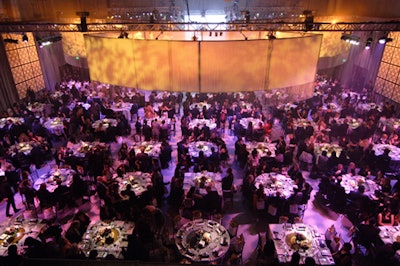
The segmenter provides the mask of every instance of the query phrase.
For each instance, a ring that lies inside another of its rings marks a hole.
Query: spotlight
[[[358,36],[354,36],[349,34],[342,34],[341,39],[342,40],[343,40],[350,43],[351,44],[355,45],[359,45],[360,43],[360,38]]]
[[[212,36],[212,32],[210,30],[209,34],[210,38]]]
[[[222,36],[223,34],[223,32],[220,32],[219,35]]]
[[[218,32],[215,32],[215,37],[219,36],[218,35]]]
[[[365,49],[369,50],[370,49],[372,45],[372,40],[373,42],[372,38],[368,38],[366,42]]]
[[[28,42],[28,36],[24,33],[22,37],[22,41],[25,43]]]
[[[87,17],[89,16],[89,12],[83,11],[81,12],[76,12],[76,15],[79,16],[80,16],[80,20],[81,22],[78,26],[79,30],[82,32],[87,32],[88,28],[86,18]]]
[[[392,42],[394,40],[392,38],[386,37],[384,36],[380,38],[378,42],[381,44],[384,44],[388,42]]]
[[[194,35],[193,35],[192,39],[193,41],[197,41],[198,39],[198,37]]]
[[[312,11],[310,10],[305,10],[304,9],[303,14],[305,18],[304,22],[305,24],[305,31],[308,31],[313,30],[314,26],[314,16],[312,15]]]

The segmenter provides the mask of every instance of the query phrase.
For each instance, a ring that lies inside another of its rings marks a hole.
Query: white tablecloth
[[[215,152],[218,152],[218,148],[214,143],[202,141],[198,141],[196,142],[192,142],[188,144],[189,154],[193,157],[198,157],[200,151],[203,151],[205,157],[209,157],[212,154],[211,149],[213,146],[215,150]]]
[[[278,191],[280,193],[281,197],[288,198],[292,195],[293,195],[294,191],[293,189],[295,185],[293,180],[289,177],[281,174],[273,173],[265,173],[256,177],[254,183],[255,183],[255,187],[258,189],[260,185],[264,185],[264,191],[267,196],[270,197],[276,196]]]
[[[127,103],[123,102],[125,103],[118,103],[110,107],[112,108],[109,108],[115,112],[121,112],[125,117],[128,121],[131,121],[131,113],[130,111],[133,104],[131,103]]]
[[[123,259],[122,248],[126,248],[128,245],[128,236],[132,233],[134,228],[134,224],[130,222],[122,221],[113,221],[108,223],[104,221],[99,221],[89,227],[86,233],[84,234],[83,239],[79,244],[79,246],[84,252],[87,257],[92,249],[97,249],[99,258],[105,258],[108,254],[112,254],[118,259]],[[108,230],[111,233],[107,233]],[[107,241],[108,238],[111,241]]]
[[[269,224],[269,236],[273,239],[278,257],[280,263],[290,262],[292,254],[297,250],[299,251],[301,258],[301,264],[303,264],[306,257],[309,256],[314,258],[319,265],[334,265],[334,261],[329,249],[326,245],[324,237],[319,232],[318,228],[302,224]],[[300,236],[297,239],[305,239],[302,241],[296,240],[296,234]],[[306,246],[309,248],[307,249],[298,248],[301,246]]]
[[[200,194],[205,195],[207,194],[206,189],[206,187],[211,186],[211,189],[217,191],[217,192],[221,197],[222,195],[222,185],[221,183],[222,177],[220,173],[216,173],[205,171],[197,173],[185,173],[184,177],[184,182],[183,187],[185,192],[188,192],[191,187],[195,187],[199,189]]]
[[[189,129],[193,129],[194,127],[199,126],[199,129],[202,129],[205,124],[207,126],[211,129],[209,130],[215,129],[217,125],[215,121],[210,119],[194,119],[188,124]]]
[[[228,232],[222,225],[215,221],[199,219],[200,220],[191,221],[182,226],[176,234],[175,242],[179,252],[184,256],[194,262],[209,262],[218,260],[224,257],[229,248],[230,242],[230,237]]]

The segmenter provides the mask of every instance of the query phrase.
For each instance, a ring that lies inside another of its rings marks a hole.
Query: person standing
[[[10,211],[10,206],[12,206],[15,214],[21,210],[16,208],[14,197],[14,192],[11,187],[9,183],[7,181],[5,176],[2,176],[1,179],[1,192],[4,197],[7,198],[6,212],[6,216],[9,217],[11,217],[12,216],[9,211]]]

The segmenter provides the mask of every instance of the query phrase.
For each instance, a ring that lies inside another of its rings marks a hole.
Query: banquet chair
[[[196,210],[192,211],[192,220],[195,220],[202,219],[203,215],[201,211],[199,210]]]
[[[232,190],[232,189],[228,190],[224,190],[222,191],[223,193],[223,204],[224,208],[226,207],[225,204],[226,202],[230,202],[230,203],[232,206],[232,208],[234,203],[233,196],[234,198],[234,194]]]
[[[236,236],[237,234],[238,228],[238,224],[232,219],[229,223],[229,225],[227,229],[228,232],[231,238]]]
[[[280,216],[278,222],[279,224],[283,224],[288,223],[289,219],[289,217],[285,216]]]
[[[211,220],[215,221],[221,224],[222,222],[222,218],[223,218],[222,214],[218,213],[215,213],[217,214],[213,214],[211,217]]]

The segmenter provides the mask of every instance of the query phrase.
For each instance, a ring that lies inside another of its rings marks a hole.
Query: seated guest
[[[73,178],[70,188],[72,197],[76,200],[78,199],[82,199],[85,194],[87,194],[87,185],[81,178],[79,174],[75,174],[74,173]]]
[[[381,211],[383,212],[378,213],[377,219],[378,225],[383,226],[393,226],[394,224],[394,215],[390,210],[389,208],[385,208]]]
[[[295,163],[289,168],[288,173],[289,177],[294,180],[298,173],[302,173],[301,172],[299,165],[296,163]]]
[[[327,155],[327,151],[325,149],[320,156],[318,158],[317,163],[318,171],[322,173],[326,173],[328,170],[328,161],[329,159]]]
[[[67,204],[71,205],[71,201],[72,199],[70,195],[70,191],[68,187],[62,184],[62,180],[59,178],[56,179],[57,188],[55,189],[53,193],[53,197],[56,203],[58,203],[58,208],[60,209],[64,208],[66,204]]]
[[[69,228],[67,230],[65,234],[65,236],[71,244],[72,243],[78,243],[82,240],[82,236],[80,230],[80,221],[76,220],[74,220],[71,224]]]
[[[49,208],[49,207],[53,206],[53,195],[47,190],[46,183],[42,183],[39,188],[40,189],[36,192],[36,196],[38,197],[40,203],[40,207],[43,209]]]
[[[207,187],[206,188],[207,194],[203,197],[202,202],[203,206],[205,207],[205,211],[209,212],[210,213],[219,213],[221,210],[221,197],[219,196],[217,191],[212,190],[210,186],[209,186]]]
[[[352,246],[351,244],[347,242],[348,243],[344,243],[343,247],[337,252],[332,254],[333,257],[335,261],[335,265],[340,266],[351,266],[352,264],[352,256],[350,252],[352,248]]]
[[[23,257],[22,256],[18,254],[18,250],[16,245],[14,243],[7,248],[7,256],[5,256],[2,262],[5,263],[2,265],[15,266],[22,265],[22,261]]]

